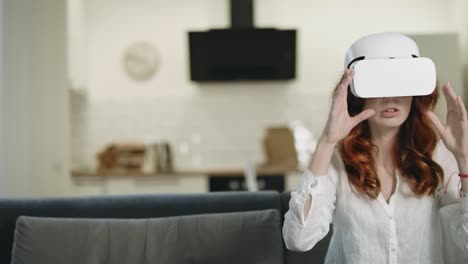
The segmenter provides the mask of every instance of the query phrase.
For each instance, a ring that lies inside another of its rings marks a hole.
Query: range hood
[[[282,30],[271,28],[254,28],[253,5],[252,0],[230,0],[231,28],[221,29],[213,29],[206,31],[188,31],[191,81],[226,81],[249,80],[287,80],[295,78],[296,50],[296,29]]]

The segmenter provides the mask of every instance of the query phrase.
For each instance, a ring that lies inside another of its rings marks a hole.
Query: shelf
[[[167,177],[190,176],[197,176],[220,177],[243,177],[244,173],[244,169],[206,169],[204,170],[179,170],[171,172],[159,173],[143,173],[139,172],[133,173],[99,173],[95,172],[75,171],[71,172],[72,177],[113,177],[130,177],[134,178],[139,177]],[[255,171],[257,175],[272,176],[279,176],[286,175],[292,173],[298,173],[299,170],[286,169],[274,168],[259,168]]]

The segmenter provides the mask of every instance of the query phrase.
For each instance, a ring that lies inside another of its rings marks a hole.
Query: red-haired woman
[[[283,232],[287,248],[297,251],[308,251],[329,232],[329,224],[333,222],[333,232],[325,263],[468,263],[468,177],[468,121],[467,112],[460,96],[456,95],[449,82],[441,87],[447,103],[447,117],[445,126],[432,111],[438,99],[438,89],[426,96],[415,96],[360,99],[351,93],[349,86],[355,72],[347,68],[342,79],[334,91],[332,104],[327,123],[320,139],[308,170],[304,174],[297,189],[291,193],[290,208],[285,217]],[[448,226],[444,232],[441,220],[443,212],[448,220]],[[444,212],[442,208],[451,208]]]

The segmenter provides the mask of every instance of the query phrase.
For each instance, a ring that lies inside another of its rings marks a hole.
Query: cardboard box
[[[286,127],[273,127],[267,128],[265,137],[263,141],[264,149],[266,157],[266,161],[263,167],[275,168],[288,170],[289,169],[294,170],[298,169],[298,159],[296,150],[295,145],[295,141],[293,133],[290,128]]]

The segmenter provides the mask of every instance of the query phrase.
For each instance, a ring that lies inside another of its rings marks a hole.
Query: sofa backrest
[[[282,208],[281,197],[277,192],[270,192],[257,192],[253,193],[241,192],[206,193],[194,194],[152,195],[110,196],[89,197],[47,198],[30,199],[26,198],[8,199],[0,199],[0,263],[10,263],[16,220],[20,216],[91,218],[149,218],[212,213],[237,212],[271,209],[276,209],[284,215]]]
[[[98,263],[127,263],[148,264],[153,263],[176,264],[185,263],[222,264],[255,263],[284,264],[284,252],[282,242],[280,212],[275,209],[253,211],[179,216],[169,217],[137,219],[103,219],[75,218],[19,217],[15,232],[15,239],[13,247],[11,264],[21,264],[25,263],[44,264],[65,263],[69,264]]]

